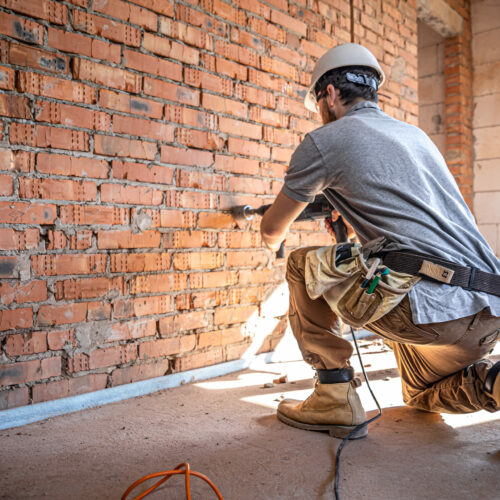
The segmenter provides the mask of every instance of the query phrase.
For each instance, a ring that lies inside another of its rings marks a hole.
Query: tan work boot
[[[496,403],[500,408],[500,361],[498,361],[490,368],[487,375],[484,383],[486,392],[490,393]]]
[[[314,391],[305,401],[301,402],[297,400],[285,399],[278,404],[277,417],[283,422],[291,426],[307,430],[328,431],[331,436],[338,438],[343,438],[358,426],[366,421],[366,415],[356,391],[356,383],[352,378],[352,368],[340,370],[319,370]],[[340,372],[349,370],[351,374],[349,382],[321,383],[321,379],[325,379],[325,372]],[[356,439],[365,437],[369,433],[366,425],[349,439]]]

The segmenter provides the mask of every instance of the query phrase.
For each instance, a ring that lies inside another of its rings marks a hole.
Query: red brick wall
[[[446,152],[446,161],[455,178],[465,200],[472,210],[473,196],[473,138],[472,121],[473,105],[472,86],[473,82],[472,67],[472,42],[470,8],[470,0],[447,0],[448,4],[461,15],[464,20],[464,31],[460,36],[445,38],[444,59],[445,68]]]
[[[0,248],[0,305],[1,375],[0,409],[76,394],[238,358],[246,351],[257,333],[266,337],[255,347],[264,352],[276,346],[286,326],[284,312],[263,307],[268,296],[283,281],[284,261],[271,263],[261,244],[256,221],[248,231],[237,228],[227,210],[233,205],[269,203],[279,191],[289,157],[305,133],[318,125],[301,104],[315,60],[328,48],[351,39],[350,4],[349,0],[232,0],[71,0],[0,0]],[[416,0],[353,1],[355,39],[373,50],[385,68],[389,82],[383,90],[382,107],[397,118],[417,123]],[[319,223],[298,223],[287,238],[287,247],[330,242]],[[246,326],[246,321],[267,316],[275,321],[270,331],[257,332]]]

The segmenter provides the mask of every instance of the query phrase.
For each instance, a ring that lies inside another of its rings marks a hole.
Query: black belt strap
[[[386,253],[379,255],[383,260],[383,264],[393,270],[421,277],[425,279],[437,282],[441,282],[419,272],[423,262],[425,260],[453,270],[454,274],[449,285],[462,287],[467,290],[484,292],[498,296],[500,296],[500,275],[486,272],[472,267],[461,266],[455,263],[437,257],[406,251],[402,252],[397,251]]]

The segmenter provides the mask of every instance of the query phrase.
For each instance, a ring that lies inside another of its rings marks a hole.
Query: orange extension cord
[[[212,481],[206,476],[195,471],[191,471],[188,462],[185,463],[181,463],[172,470],[165,471],[149,474],[141,478],[135,482],[126,490],[121,499],[121,500],[125,500],[131,491],[137,487],[140,484],[152,478],[161,477],[163,478],[161,479],[147,490],[133,499],[136,500],[140,500],[149,494],[162,484],[168,480],[172,475],[185,474],[185,483],[187,500],[191,500],[190,485],[190,475],[198,477],[202,479],[209,484],[217,496],[219,500],[223,500],[223,498],[219,491]],[[181,469],[184,465],[185,469]]]

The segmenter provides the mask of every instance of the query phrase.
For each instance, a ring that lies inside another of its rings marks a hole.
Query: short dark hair
[[[380,78],[378,73],[373,69],[363,66],[349,66],[331,70],[321,76],[315,86],[315,94],[317,96],[321,92],[325,90],[330,83],[340,91],[340,98],[343,105],[346,106],[352,103],[358,98],[362,98],[369,101],[378,102],[378,97],[377,90],[372,86],[352,82],[347,80],[347,73],[353,74],[357,76],[372,78],[378,83]]]

